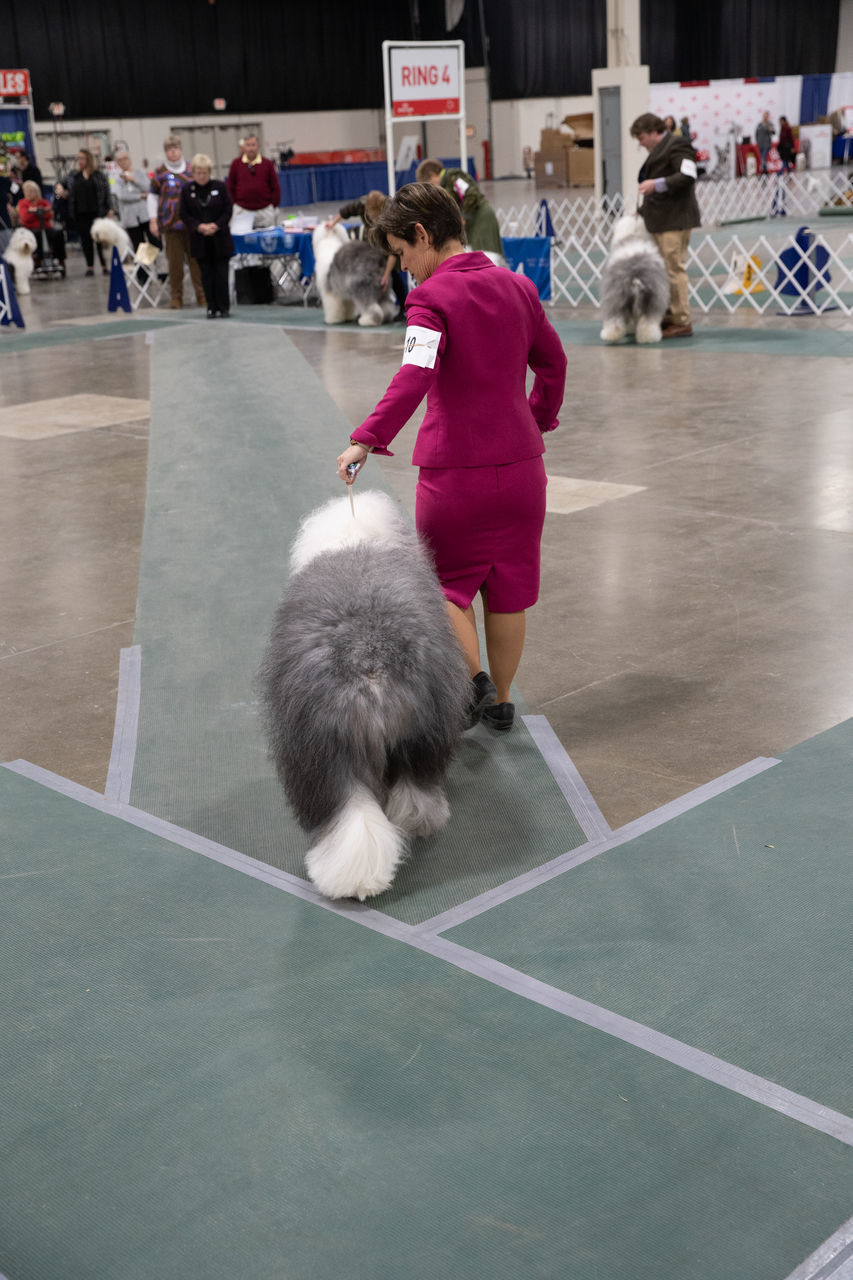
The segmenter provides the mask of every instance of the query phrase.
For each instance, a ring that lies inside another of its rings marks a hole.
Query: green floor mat
[[[853,1148],[605,1035],[519,998],[431,957],[0,769],[4,838],[0,858],[0,961],[3,965],[1,1058],[0,1269],[9,1280],[342,1280],[430,1280],[446,1274],[472,1280],[606,1276],[608,1280],[781,1280],[849,1217]]]
[[[853,720],[789,751],[780,764],[670,822],[448,932],[448,937],[581,998],[586,998],[849,1115],[853,1115],[853,1015],[851,1008],[853,865]]]
[[[664,342],[667,349],[688,350],[699,353],[711,352],[779,356],[850,357],[853,331],[830,329],[819,317],[805,316],[788,319],[782,328],[778,321],[772,326],[755,327],[739,326],[736,320],[728,327],[717,327],[694,314],[694,333],[692,338]],[[550,316],[552,322],[564,344],[607,347],[600,337],[601,323]],[[635,345],[630,339],[624,345]]]
[[[329,497],[343,494],[334,462],[350,428],[291,341],[282,332],[256,326],[195,325],[156,335],[152,357],[149,477],[135,640],[141,647],[141,705],[131,804],[299,876],[309,842],[292,819],[266,756],[252,683],[287,573],[288,548],[302,515]],[[585,836],[525,728],[501,740],[482,729],[466,737],[450,777],[451,824],[435,837],[417,842],[394,887],[375,904],[409,923],[423,920],[585,842]],[[377,468],[369,483],[379,488]]]

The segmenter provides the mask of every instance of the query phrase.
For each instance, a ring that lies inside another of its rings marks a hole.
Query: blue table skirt
[[[289,231],[280,226],[233,236],[235,254],[250,254],[274,257],[286,255],[299,255],[302,278],[308,280],[314,273],[314,259],[311,232]],[[550,237],[503,237],[504,256],[510,269],[515,270],[522,264],[525,273],[536,285],[542,301],[551,299],[550,261]]]
[[[385,162],[366,162],[311,166],[292,166],[278,171],[281,191],[280,207],[304,207],[321,202],[338,201],[342,202],[360,198],[371,190],[387,191],[387,166]],[[414,180],[417,165],[413,164],[408,171],[395,173],[397,188]],[[468,159],[468,170],[476,180],[476,168],[473,158]],[[442,162],[448,167],[458,167],[458,159],[449,158]]]
[[[271,228],[256,230],[243,235],[233,235],[235,254],[247,254],[270,256],[298,255],[300,259],[302,277],[306,279],[313,276],[315,266],[311,232],[289,231],[279,225]]]

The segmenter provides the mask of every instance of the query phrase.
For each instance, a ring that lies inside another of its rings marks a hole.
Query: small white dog
[[[31,294],[30,280],[34,269],[34,256],[37,246],[36,237],[30,230],[20,227],[15,229],[3,254],[4,259],[14,270],[14,286],[18,295]]]
[[[355,497],[355,519],[347,497],[334,499],[304,518],[291,552],[291,577],[277,614],[258,680],[272,757],[294,814],[313,841],[305,861],[309,877],[326,896],[364,899],[388,890],[411,836],[426,836],[442,827],[450,815],[443,784],[450,759],[468,719],[471,683],[428,552],[394,501],[382,492],[366,491]]]
[[[315,261],[315,279],[327,324],[338,324],[358,317],[359,326],[375,326],[393,320],[397,312],[396,304],[380,286],[386,259],[382,251],[365,241],[350,239],[340,223],[330,228],[321,223],[313,232],[312,239]]]
[[[109,250],[114,247],[118,248],[120,260],[124,262],[135,257],[135,252],[127,231],[114,219],[104,217],[95,219],[92,224],[91,231],[92,240]]]
[[[628,334],[635,333],[637,343],[653,343],[661,340],[661,322],[669,305],[670,289],[665,264],[653,236],[646,229],[642,218],[637,213],[620,218],[614,227],[610,254],[602,272],[601,293],[601,306],[603,314],[602,340],[607,343],[618,343]]]

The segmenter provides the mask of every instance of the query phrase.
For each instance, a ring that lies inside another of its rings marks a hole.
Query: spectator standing
[[[233,206],[224,181],[211,179],[212,160],[206,155],[200,153],[193,156],[191,163],[192,181],[182,188],[180,208],[181,218],[189,233],[192,256],[199,262],[207,304],[207,318],[227,317],[229,313],[229,260],[234,254],[234,245],[229,226]]]
[[[198,260],[191,257],[189,235],[181,219],[180,208],[182,191],[192,180],[191,169],[183,157],[180,139],[171,134],[164,141],[165,163],[154,170],[147,199],[150,234],[156,238],[162,237],[168,263],[171,309],[181,309],[183,305],[183,283],[184,263],[188,263],[197,305],[206,306]]]
[[[34,158],[24,151],[21,155],[21,178],[22,182],[29,181],[35,182],[41,190],[44,186],[41,171],[35,163]]]
[[[783,172],[788,173],[792,169],[795,150],[795,141],[792,129],[786,117],[780,115],[779,141],[778,148],[782,164]]]
[[[761,172],[767,173],[767,158],[773,142],[774,127],[769,111],[765,111],[755,131],[755,141],[760,153],[760,166]]]
[[[96,218],[107,216],[110,209],[110,199],[109,186],[105,175],[98,167],[91,151],[82,147],[77,155],[77,171],[72,174],[69,181],[68,208],[69,214],[79,234],[86,264],[85,276],[94,276],[94,248],[96,247],[103,275],[108,273],[101,244],[94,245],[91,234],[91,227]]]
[[[662,118],[646,112],[633,122],[629,133],[650,153],[639,174],[638,192],[643,198],[640,213],[649,232],[654,235],[665,263],[670,284],[670,304],[662,323],[662,337],[669,338],[692,336],[686,263],[691,228],[699,226],[701,220],[694,190],[697,173],[696,156],[690,143],[682,135],[666,132]]]
[[[281,198],[279,179],[273,161],[261,156],[257,135],[248,135],[243,141],[241,147],[242,154],[233,160],[230,166],[227,182],[227,190],[233,205],[234,216],[247,211],[253,213],[253,226],[257,228],[275,225],[275,213]]]
[[[39,244],[38,252],[40,259],[48,253],[59,263],[62,277],[66,276],[65,257],[65,245],[63,233],[53,226],[53,211],[49,201],[44,198],[38,185],[34,181],[26,180],[23,185],[23,194],[18,203],[16,211],[19,224],[34,233]]]
[[[503,255],[503,248],[496,215],[472,176],[460,169],[445,169],[439,160],[427,159],[420,163],[416,172],[417,181],[440,186],[456,198],[460,205],[463,217],[466,240],[471,249]]]
[[[132,158],[127,151],[117,151],[115,158],[118,169],[113,182],[113,195],[117,205],[119,223],[127,231],[135,250],[149,236],[149,217],[147,199],[150,183],[145,171],[133,167]]]

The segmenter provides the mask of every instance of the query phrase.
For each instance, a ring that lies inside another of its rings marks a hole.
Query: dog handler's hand
[[[358,471],[348,476],[347,467],[352,463],[364,463],[369,453],[369,449],[364,445],[353,443],[337,458],[337,466],[339,477],[348,485],[353,485]]]

